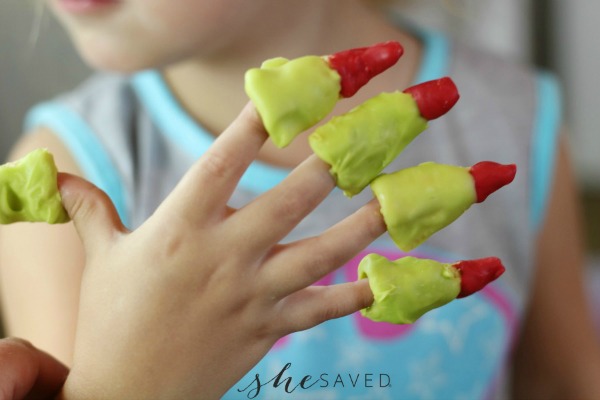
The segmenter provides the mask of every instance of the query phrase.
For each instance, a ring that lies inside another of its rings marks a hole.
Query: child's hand
[[[71,175],[61,175],[59,179],[64,204],[74,221],[86,248],[87,264],[81,288],[81,302],[73,368],[63,395],[100,398],[217,398],[263,357],[277,339],[291,332],[309,328],[326,320],[343,316],[368,306],[373,300],[367,281],[324,287],[310,285],[347,261],[386,230],[375,200],[320,236],[285,245],[277,244],[335,187],[327,165],[313,155],[296,168],[285,181],[238,211],[225,205],[243,173],[256,156],[267,136],[253,107],[249,105],[186,175],[172,193],[146,223],[134,232],[126,232],[107,196],[88,183]]]

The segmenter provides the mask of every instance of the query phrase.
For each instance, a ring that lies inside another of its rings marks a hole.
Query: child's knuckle
[[[215,178],[222,178],[227,176],[231,168],[231,162],[229,158],[225,155],[220,153],[214,152],[207,152],[203,157],[200,166],[202,168],[203,172]]]

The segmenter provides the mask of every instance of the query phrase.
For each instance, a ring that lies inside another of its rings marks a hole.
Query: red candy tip
[[[327,60],[331,68],[337,71],[341,78],[341,84],[340,95],[347,98],[352,96],[373,77],[379,74],[395,64],[403,53],[403,48],[400,43],[393,41],[383,42],[372,46],[352,49],[343,51],[330,55]]]
[[[461,289],[457,298],[460,298],[468,296],[482,289],[489,283],[501,276],[504,272],[505,268],[497,257],[489,257],[480,259],[460,261],[453,265],[461,273]]]
[[[421,116],[429,121],[440,117],[448,112],[456,103],[460,96],[457,88],[452,79],[448,77],[444,77],[439,79],[425,82],[418,84],[404,90],[404,93],[411,94],[418,106]]]
[[[516,164],[511,164],[505,165],[490,161],[482,161],[472,166],[469,170],[474,179],[475,187],[477,198],[476,202],[479,203],[483,202],[490,194],[513,181],[516,174]]]

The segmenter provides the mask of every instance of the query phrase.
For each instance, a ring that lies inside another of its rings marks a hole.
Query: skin
[[[0,262],[2,306],[3,321],[8,334],[18,337],[26,338],[38,347],[47,351],[67,365],[71,365],[79,298],[79,288],[85,262],[85,254],[79,238],[72,223],[61,225],[31,224],[14,224],[0,227]],[[63,144],[48,130],[41,129],[23,137],[13,150],[10,159],[19,159],[31,150],[41,147],[46,147],[53,153],[59,170],[79,174],[79,168]],[[36,251],[29,251],[32,245],[36,247]]]
[[[0,339],[0,387],[0,398],[5,399],[45,399],[52,398],[59,393],[69,371],[67,367],[46,353],[36,348],[30,343],[21,339],[13,338]]]
[[[249,105],[211,148],[189,171],[172,193],[146,223],[133,232],[125,231],[108,197],[87,182],[70,175],[61,175],[59,184],[65,206],[74,220],[88,256],[82,282],[82,291],[73,366],[64,390],[64,398],[92,396],[97,399],[130,398],[212,398],[219,397],[262,357],[281,336],[357,311],[373,302],[366,280],[329,287],[308,286],[352,258],[356,250],[364,247],[385,230],[374,202],[317,237],[285,245],[276,244],[335,187],[327,166],[315,156],[307,158],[281,185],[239,210],[230,209],[226,203],[245,169],[253,160],[267,137],[253,107]],[[202,188],[211,185],[212,197],[202,196]],[[264,223],[271,227],[270,231],[256,234]]]
[[[128,71],[152,67],[161,67],[169,85],[188,112],[220,139],[196,164],[158,212],[141,228],[130,234],[122,228],[106,198],[94,188],[70,175],[61,175],[61,190],[75,223],[51,228],[44,225],[15,225],[0,228],[0,255],[2,299],[8,333],[26,338],[73,368],[62,395],[66,398],[130,398],[142,390],[167,398],[218,397],[264,354],[277,337],[362,308],[373,300],[365,282],[311,290],[306,286],[351,257],[386,229],[373,202],[317,238],[282,246],[275,243],[334,187],[325,165],[311,156],[305,134],[281,151],[265,141],[266,137],[251,106],[236,118],[246,102],[242,73],[274,55],[293,57],[309,54],[321,54],[392,39],[404,43],[405,55],[393,70],[373,80],[353,98],[339,103],[333,113],[346,111],[383,90],[409,86],[421,59],[418,41],[384,22],[380,15],[364,9],[361,2],[353,0],[253,0],[178,0],[176,8],[171,0],[122,0],[99,14],[75,17],[53,7],[84,58],[95,68]],[[566,250],[555,241],[566,232],[578,233],[574,192],[566,158],[558,160],[555,193],[539,239],[538,274],[529,315],[515,355],[516,370],[527,374],[515,380],[515,398],[559,398],[565,394],[586,394],[586,398],[600,398],[597,379],[600,358],[587,315],[581,285],[582,248],[579,234],[568,235],[575,245]],[[224,205],[242,170],[254,157],[278,166],[298,167],[284,183],[241,210],[231,210]],[[47,147],[53,152],[60,170],[78,175],[78,166],[62,143],[48,130],[39,129],[18,142],[10,158],[17,158],[38,147]],[[206,180],[216,189],[198,205],[196,190]],[[221,241],[235,243],[240,252],[233,255],[226,251]],[[182,326],[182,336],[174,338],[170,326]],[[204,281],[218,277],[219,285],[204,285]],[[560,321],[551,311],[564,308]],[[113,315],[117,304],[124,314]],[[575,352],[570,342],[581,346]],[[36,252],[27,251],[35,242]]]

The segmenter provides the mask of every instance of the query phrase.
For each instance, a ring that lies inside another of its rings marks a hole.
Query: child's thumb
[[[62,203],[73,222],[78,233],[88,253],[101,250],[116,233],[126,231],[112,202],[106,193],[87,180],[67,173],[58,173],[58,185],[62,198]]]

